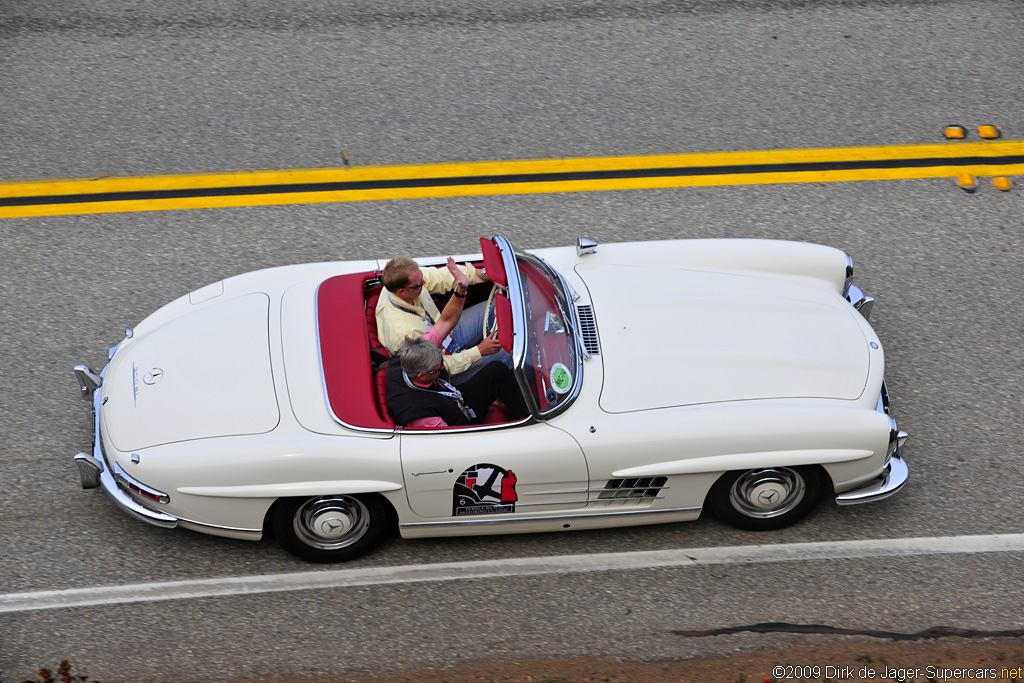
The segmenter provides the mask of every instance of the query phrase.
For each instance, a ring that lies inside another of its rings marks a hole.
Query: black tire
[[[790,525],[804,518],[816,507],[822,496],[824,478],[820,468],[812,466],[802,467],[782,467],[728,472],[715,483],[708,495],[707,505],[718,519],[732,526],[747,530],[772,530]]]
[[[352,560],[370,551],[386,532],[389,524],[383,502],[375,495],[333,495],[308,498],[289,498],[278,501],[271,515],[271,525],[274,536],[283,547],[295,556],[311,562],[332,563]]]

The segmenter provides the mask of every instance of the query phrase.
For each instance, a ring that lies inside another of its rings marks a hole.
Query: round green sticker
[[[572,376],[568,367],[561,363],[555,363],[552,367],[550,373],[550,380],[552,388],[559,394],[565,394],[570,390],[572,383]]]

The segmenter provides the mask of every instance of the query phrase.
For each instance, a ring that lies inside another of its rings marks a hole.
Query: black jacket
[[[413,420],[430,417],[439,417],[451,426],[469,425],[470,421],[462,411],[454,399],[429,390],[422,390],[410,388],[403,377],[401,365],[396,359],[388,364],[386,372],[386,399],[388,411],[395,423],[403,427]],[[442,370],[441,379],[448,379],[447,373]],[[439,389],[435,382],[431,389]]]

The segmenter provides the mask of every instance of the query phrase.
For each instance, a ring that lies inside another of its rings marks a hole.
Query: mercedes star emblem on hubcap
[[[340,520],[331,518],[324,521],[321,526],[324,532],[331,534],[337,533],[343,526],[343,524]]]
[[[767,491],[763,491],[758,494],[758,501],[764,505],[773,505],[778,500],[780,493],[775,490],[769,490]]]

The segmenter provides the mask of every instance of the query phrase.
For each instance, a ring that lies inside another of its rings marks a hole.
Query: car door
[[[541,422],[499,429],[471,429],[436,431],[403,430],[399,436],[404,480],[410,506],[416,515],[426,518],[464,518],[494,515],[524,515],[582,509],[587,501],[588,468],[582,450],[576,441],[566,433]]]

